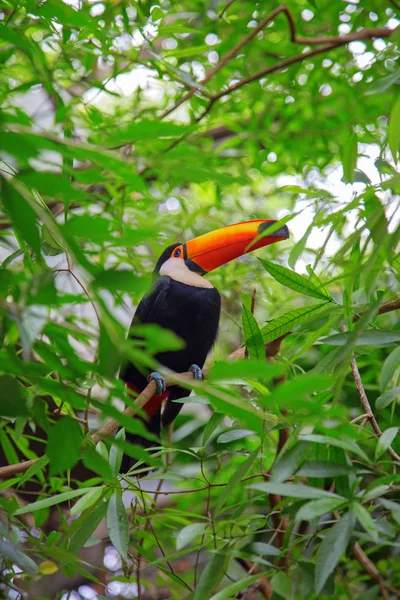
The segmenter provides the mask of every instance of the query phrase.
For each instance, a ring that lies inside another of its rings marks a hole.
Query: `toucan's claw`
[[[203,380],[203,375],[202,370],[198,365],[194,364],[192,364],[189,369],[193,374],[194,379],[199,380]]]
[[[159,372],[155,371],[150,374],[147,378],[149,382],[154,381],[155,381],[157,388],[157,395],[162,395],[166,390],[165,379]]]

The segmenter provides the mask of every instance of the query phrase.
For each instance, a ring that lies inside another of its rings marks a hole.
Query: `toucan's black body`
[[[174,280],[167,276],[162,276],[156,280],[149,295],[143,298],[137,308],[132,324],[132,334],[134,335],[135,323],[156,324],[173,332],[185,342],[185,347],[178,351],[165,352],[158,354],[155,358],[162,365],[176,372],[187,372],[193,363],[202,368],[207,356],[213,345],[217,334],[220,312],[221,301],[219,292],[214,288],[201,288],[188,285]],[[188,396],[188,391],[178,386],[168,387],[168,398],[161,418],[161,406],[155,414],[151,416],[146,425],[149,431],[159,436],[161,421],[164,428],[176,418],[182,406],[181,402],[176,404],[173,400]],[[121,376],[124,381],[139,391],[144,389],[148,383],[146,376],[131,363],[124,370]],[[127,433],[127,440],[143,447],[149,447],[153,445],[149,440]],[[121,470],[125,472],[136,462],[125,454]]]

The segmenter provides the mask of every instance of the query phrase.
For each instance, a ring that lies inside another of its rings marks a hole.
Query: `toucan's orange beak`
[[[286,225],[272,227],[278,222],[273,220],[254,220],[235,224],[221,228],[191,240],[183,244],[184,260],[191,270],[199,272],[203,274],[212,271],[220,266],[249,252],[285,239],[289,238],[289,231]],[[270,228],[272,233],[267,233]]]

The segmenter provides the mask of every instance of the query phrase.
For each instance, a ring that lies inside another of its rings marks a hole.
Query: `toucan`
[[[158,353],[155,358],[159,364],[178,373],[191,371],[196,379],[202,379],[202,368],[217,336],[221,305],[220,293],[204,276],[220,266],[249,252],[288,238],[289,232],[286,225],[280,226],[273,220],[252,220],[223,227],[183,243],[178,242],[167,247],[160,256],[154,268],[154,281],[151,291],[139,303],[130,328],[130,338],[141,339],[135,331],[138,324],[155,324],[174,332],[185,344],[181,350]],[[157,394],[143,407],[148,419],[144,422],[148,430],[159,439],[161,426],[165,428],[173,422],[183,405],[174,401],[188,396],[188,391],[176,385],[166,388],[164,378],[156,371],[148,374],[130,362],[121,371],[121,376],[127,387],[139,394],[152,379],[156,382]],[[155,443],[136,435],[127,432],[127,441],[149,449]],[[125,454],[122,461],[121,472],[127,472],[137,462]]]

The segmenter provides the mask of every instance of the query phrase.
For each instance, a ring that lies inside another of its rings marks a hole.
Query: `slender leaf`
[[[386,359],[382,367],[380,375],[380,386],[382,391],[384,391],[388,385],[394,374],[400,365],[400,346],[392,351]]]
[[[99,502],[98,504],[89,508],[79,517],[77,529],[72,537],[69,547],[70,552],[74,553],[78,553],[83,547],[96,530],[105,517],[106,515],[108,504],[107,502]]]
[[[287,268],[259,258],[259,260],[267,272],[280,283],[293,290],[302,294],[316,298],[331,301],[331,297],[322,289],[317,288],[311,281],[291,270]]]
[[[291,331],[292,329],[305,322],[310,318],[314,316],[314,313],[327,305],[327,303],[321,303],[323,304],[318,304],[307,307],[300,308],[286,313],[279,317],[268,322],[261,330],[264,342],[267,343],[274,340]]]
[[[355,521],[354,514],[349,512],[344,515],[328,532],[325,536],[319,549],[316,562],[315,579],[315,591],[318,595],[323,588],[328,578],[335,569],[339,562],[347,547],[354,529]]]
[[[308,434],[306,435],[299,436],[299,439],[312,442],[323,444],[327,444],[338,447],[351,452],[361,457],[366,463],[370,462],[367,455],[364,452],[353,440],[344,440],[337,438],[316,434]]]
[[[376,410],[382,410],[388,406],[400,397],[400,386],[393,388],[386,391],[381,395],[377,399],[375,403]]]
[[[399,428],[397,427],[392,427],[385,430],[379,438],[375,451],[375,458],[377,459],[381,457],[391,445],[393,441],[394,441],[398,434]]]
[[[353,502],[351,506],[351,509],[359,522],[363,527],[370,537],[376,542],[378,541],[378,530],[375,522],[365,507],[358,503]]]
[[[310,521],[314,519],[318,518],[337,509],[346,501],[342,498],[320,498],[320,499],[309,502],[302,506],[296,515],[296,521]]]
[[[17,509],[14,513],[16,516],[44,509],[72,499],[85,494],[89,491],[98,488],[92,488],[88,487],[86,488],[82,488],[75,490],[73,490],[49,497],[24,506]]]
[[[38,570],[36,563],[28,556],[24,553],[19,550],[16,546],[9,541],[3,538],[0,538],[0,556],[7,559],[11,562],[16,564],[24,571],[32,575],[36,574]]]
[[[90,507],[94,504],[98,502],[104,493],[104,487],[102,486],[97,487],[99,488],[95,488],[89,491],[77,501],[75,505],[71,508],[70,513],[71,516],[75,515],[85,510]]]
[[[250,357],[261,361],[265,360],[265,348],[262,335],[259,327],[255,318],[249,309],[243,304],[242,311],[242,322],[245,340]]]
[[[215,510],[215,514],[218,515],[227,501],[232,495],[236,487],[244,476],[246,475],[253,465],[259,453],[259,448],[257,447],[249,456],[243,463],[241,463],[226,485],[222,490],[219,495],[217,503]]]
[[[125,562],[128,560],[129,526],[129,524],[125,507],[122,500],[122,494],[120,490],[116,490],[109,501],[107,512],[107,527],[110,539],[112,543]]]
[[[250,587],[252,584],[257,582],[262,577],[262,573],[258,573],[257,575],[254,575],[241,579],[238,581],[229,585],[219,592],[211,597],[210,600],[228,600],[237,596],[237,593]]]
[[[272,483],[266,482],[264,483],[252,484],[248,486],[250,489],[254,489],[265,492],[269,494],[276,494],[288,497],[306,499],[333,498],[345,501],[345,499],[331,492],[305,485],[299,484]]]
[[[50,474],[57,474],[61,473],[75,465],[79,458],[81,450],[82,438],[82,429],[79,423],[69,416],[64,416],[49,431],[46,453],[50,461]]]
[[[397,159],[400,143],[400,99],[398,99],[393,106],[390,116],[389,122],[388,135],[388,141],[389,145],[393,158],[396,163]]]
[[[384,330],[374,329],[372,330],[367,330],[361,333],[357,338],[355,342],[355,346],[369,346],[384,347],[393,345],[400,342],[400,332],[389,330]],[[346,332],[326,337],[319,340],[319,343],[324,343],[336,346],[344,346],[348,344],[353,337],[353,332]]]
[[[212,559],[208,562],[201,575],[194,593],[192,600],[203,600],[210,597],[224,576],[229,560],[229,555],[224,554],[220,551],[217,551],[214,555]]]
[[[358,150],[357,135],[353,131],[342,148],[341,157],[342,157],[343,175],[343,180],[347,183],[353,183],[354,179],[354,174],[357,162]]]
[[[207,528],[207,523],[194,523],[187,526],[180,530],[176,539],[176,548],[178,551],[185,547],[198,537],[204,534]]]

